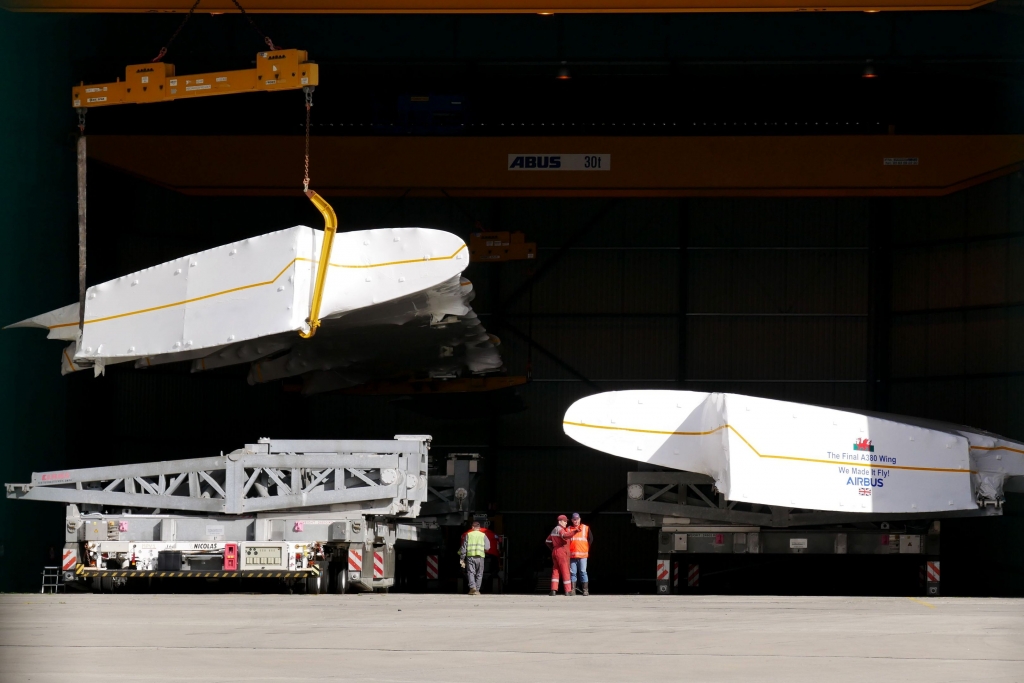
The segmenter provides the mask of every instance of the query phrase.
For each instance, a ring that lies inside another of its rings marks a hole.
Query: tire
[[[325,592],[323,589],[326,582],[324,577],[318,575],[305,578],[306,588],[305,593],[312,595],[317,595]]]
[[[330,579],[328,588],[331,593],[336,594],[345,594],[348,590],[348,573],[346,564],[342,562],[332,562],[329,566],[329,577]]]

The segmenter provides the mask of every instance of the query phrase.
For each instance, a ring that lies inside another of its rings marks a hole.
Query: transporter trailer
[[[40,473],[33,473],[30,484],[6,484],[7,498],[59,502],[67,504],[62,570],[64,583],[106,592],[141,579],[226,579],[239,577],[280,580],[301,593],[385,591],[394,584],[396,539],[414,540],[425,535],[415,520],[428,496],[428,458],[431,436],[398,436],[393,440],[281,440],[265,438],[222,456]]]
[[[730,501],[714,487],[714,479],[706,475],[676,470],[666,471],[636,471],[627,473],[627,509],[637,527],[657,529],[658,533],[658,554],[655,579],[657,594],[665,595],[700,590],[700,559],[713,555],[870,555],[914,557],[920,569],[921,590],[928,596],[940,596],[940,532],[942,519],[1001,516],[1002,508],[998,501],[986,501],[975,510],[914,513],[865,513],[807,510]]]

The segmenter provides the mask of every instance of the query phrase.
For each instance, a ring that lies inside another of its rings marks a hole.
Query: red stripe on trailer
[[[439,574],[438,569],[438,555],[427,555],[427,569],[426,571],[427,579],[434,580],[438,579]]]
[[[673,578],[672,582],[674,587],[679,587],[679,561],[674,561],[673,564]]]
[[[688,587],[699,587],[699,564],[690,564],[688,567],[688,574],[687,583]]]
[[[940,582],[940,562],[936,561],[929,561],[927,564],[927,580],[930,582]]]
[[[62,570],[67,571],[73,568],[77,563],[76,551],[66,549],[63,551],[62,566]]]
[[[349,569],[355,571],[362,571],[362,550],[354,550],[350,549],[348,553],[348,559]]]
[[[377,552],[375,551],[373,555],[374,566],[373,579],[380,579],[384,578],[384,557],[382,552]]]
[[[669,575],[668,561],[664,560],[657,560],[656,580],[661,581],[667,579]]]

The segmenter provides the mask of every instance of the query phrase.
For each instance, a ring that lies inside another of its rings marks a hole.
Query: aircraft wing
[[[731,500],[795,508],[855,512],[923,512],[975,509],[981,504],[1001,502],[1007,478],[1024,476],[1024,445],[980,430],[886,414],[857,412],[732,394],[676,391],[623,391],[595,394],[575,402],[564,415],[564,433],[586,446],[621,457],[712,476],[718,490]]]
[[[460,238],[447,232],[420,228],[381,229],[338,233],[333,243],[321,310],[322,325],[312,339],[299,338],[298,331],[309,328],[307,323],[324,232],[301,225],[225,245],[170,261],[87,289],[84,332],[79,342],[78,303],[9,326],[48,329],[48,337],[74,342],[62,353],[62,373],[93,367],[99,375],[107,365],[132,361],[140,368],[172,362],[191,361],[193,372],[242,363],[252,363],[248,381],[254,383],[301,376],[306,391],[322,391],[386,377],[415,375],[449,378],[462,372],[485,373],[502,368],[497,339],[486,333],[471,307],[473,285],[460,275],[469,262],[468,250]]]

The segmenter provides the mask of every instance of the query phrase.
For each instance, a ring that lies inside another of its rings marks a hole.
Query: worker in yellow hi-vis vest
[[[459,553],[462,567],[466,569],[469,588],[468,595],[479,595],[483,577],[485,555],[488,544],[488,540],[486,536],[481,530],[480,522],[474,521],[471,529],[464,538]]]

